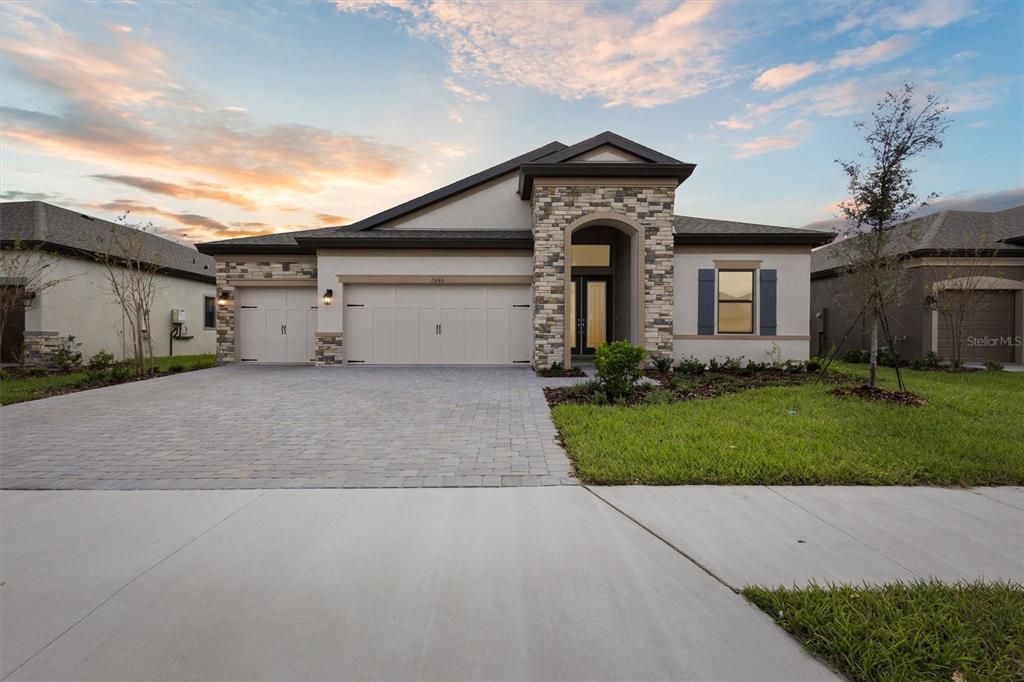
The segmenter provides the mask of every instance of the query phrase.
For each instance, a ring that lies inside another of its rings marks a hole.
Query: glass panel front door
[[[569,320],[569,345],[573,355],[592,354],[597,346],[609,340],[611,333],[611,278],[607,276],[582,276],[572,278],[568,294],[567,309]]]

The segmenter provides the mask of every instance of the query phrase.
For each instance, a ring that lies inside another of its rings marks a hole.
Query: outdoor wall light
[[[333,301],[333,289],[325,289],[323,296],[323,301],[324,305],[330,305]]]
[[[217,304],[221,306],[227,305],[230,300],[230,296],[228,291],[221,290],[218,295],[217,300]]]

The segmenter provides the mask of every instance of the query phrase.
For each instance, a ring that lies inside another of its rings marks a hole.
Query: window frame
[[[203,295],[203,326],[204,330],[216,329],[217,309],[216,296]],[[211,326],[207,325],[207,316],[208,308],[207,310],[208,301],[212,302],[210,309],[209,309],[213,317],[213,325]]]
[[[718,334],[753,336],[757,335],[758,327],[758,313],[756,303],[757,293],[758,269],[742,268],[724,268],[716,269],[715,312],[715,329]],[[722,331],[721,326],[721,304],[740,303],[749,303],[751,307],[750,318],[750,331]],[[749,301],[745,299],[739,300],[735,299],[721,300],[721,274],[726,272],[749,273],[751,280],[751,292]]]

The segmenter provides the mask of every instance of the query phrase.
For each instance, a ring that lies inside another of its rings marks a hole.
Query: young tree
[[[870,330],[870,357],[869,384],[875,387],[876,381],[880,330],[888,332],[887,311],[900,301],[907,288],[901,260],[912,237],[910,229],[892,230],[894,225],[908,220],[914,213],[927,205],[927,201],[920,201],[913,189],[914,169],[908,165],[914,158],[932,149],[941,148],[943,135],[950,123],[946,115],[948,107],[940,104],[936,96],[930,93],[921,104],[915,104],[914,85],[907,83],[899,90],[888,92],[876,106],[871,122],[858,122],[854,125],[864,133],[868,149],[855,160],[837,160],[847,176],[849,197],[838,205],[846,222],[849,239],[844,250],[846,289],[860,305]],[[926,199],[937,197],[933,192]]]
[[[29,245],[19,239],[15,239],[10,245],[0,250],[0,278],[4,278],[4,284],[0,288],[0,339],[13,317],[22,313],[32,300],[46,290],[72,278],[53,276],[58,256],[45,250],[43,244]]]
[[[150,316],[157,289],[156,276],[160,272],[159,255],[155,249],[154,236],[146,232],[152,225],[133,226],[128,221],[127,211],[116,220],[118,227],[112,227],[108,235],[102,239],[96,258],[104,267],[106,278],[112,294],[121,307],[126,326],[122,333],[129,337],[132,350],[133,366],[136,374],[141,375],[147,371],[147,363],[153,356]]]
[[[948,259],[942,264],[927,268],[927,275],[925,279],[925,299],[929,307],[938,313],[945,322],[950,350],[950,367],[955,370],[962,368],[967,322],[970,315],[983,310],[987,307],[992,290],[986,285],[990,278],[1000,276],[990,265],[991,259],[985,256],[985,246],[988,241],[987,235],[982,235],[962,257]]]

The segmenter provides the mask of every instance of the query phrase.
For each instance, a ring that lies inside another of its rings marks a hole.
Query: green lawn
[[[553,410],[554,419],[582,482],[602,484],[844,484],[963,485],[1024,484],[1024,374],[1003,372],[961,373],[904,371],[909,390],[927,398],[929,405],[908,407],[828,395],[833,386],[809,385],[757,389],[711,399],[672,404],[625,407],[562,405]],[[881,385],[895,388],[894,370],[881,368]],[[840,365],[836,369],[853,374],[867,374],[864,366]]]
[[[958,672],[966,682],[978,680],[1011,682],[1024,679],[1024,589],[1018,584],[978,582],[952,585],[932,582],[898,583],[879,587],[813,586],[803,589],[746,588],[742,593],[803,643],[807,649],[826,660],[854,680],[950,682]]]
[[[83,390],[89,388],[88,376],[85,370],[61,375],[51,375],[13,379],[0,379],[0,406],[47,397],[50,391],[63,387],[81,387]],[[153,365],[163,373],[169,372],[170,367],[179,365],[188,371],[216,366],[216,360],[213,354],[163,357],[153,358]]]

